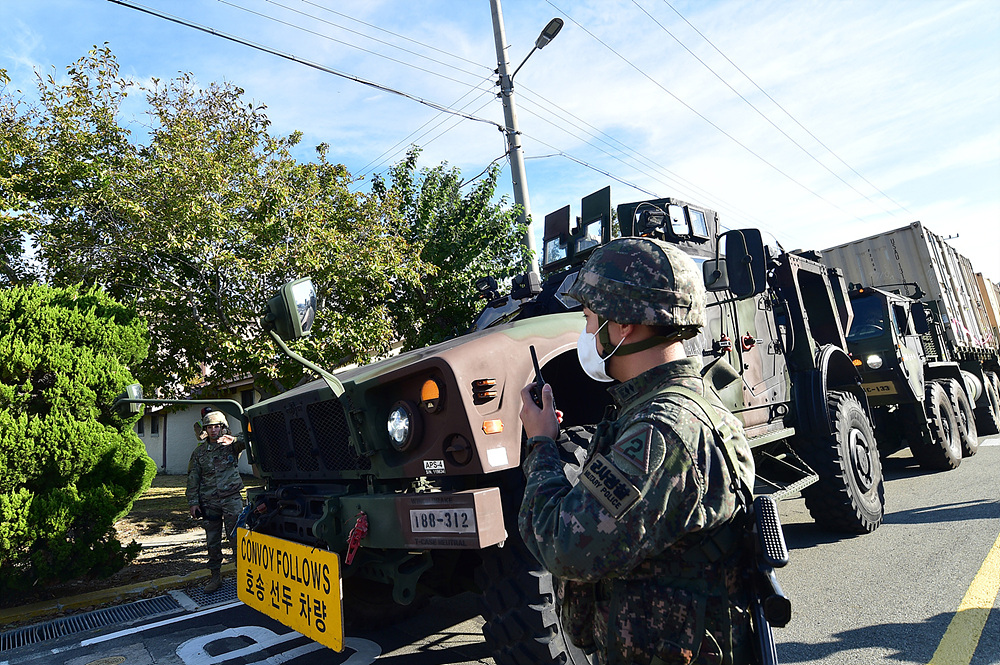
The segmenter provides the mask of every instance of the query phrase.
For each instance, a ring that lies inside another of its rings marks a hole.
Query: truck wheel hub
[[[869,443],[863,432],[856,428],[851,428],[848,442],[854,475],[856,484],[863,493],[867,493],[873,486],[871,452]]]

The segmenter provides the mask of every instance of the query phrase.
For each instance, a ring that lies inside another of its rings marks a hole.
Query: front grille
[[[332,470],[369,470],[371,466],[370,458],[355,455],[348,442],[350,435],[345,413],[341,404],[333,400],[308,405],[307,412],[312,426],[312,433],[316,439],[325,467]]]
[[[257,443],[255,448],[259,453],[261,466],[266,472],[289,471],[286,452],[287,450],[284,414],[280,412],[272,412],[252,419],[252,428],[254,439]]]
[[[292,440],[295,453],[295,459],[299,469],[305,471],[316,471],[319,467],[316,451],[313,446],[308,427],[304,419],[296,418],[291,421]]]
[[[371,463],[369,458],[355,454],[350,443],[350,433],[344,408],[338,399],[331,399],[306,405],[306,417],[301,417],[301,409],[296,405],[290,418],[284,411],[276,411],[255,417],[252,421],[256,449],[258,453],[262,470],[287,477],[322,477],[326,471],[370,470]]]

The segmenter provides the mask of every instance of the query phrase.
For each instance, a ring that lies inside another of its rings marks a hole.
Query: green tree
[[[9,104],[0,104],[0,287],[33,282],[32,271],[24,257],[22,244],[28,232],[34,229],[33,219],[24,213],[24,209],[29,205],[16,185],[17,177],[15,156],[29,150],[23,144],[29,135],[25,130],[25,118],[16,114]],[[6,99],[8,95],[7,88],[10,82],[6,70],[0,68],[0,89]]]
[[[122,419],[110,408],[116,395],[134,381],[128,367],[144,359],[147,351],[146,324],[134,311],[113,301],[97,289],[53,288],[33,284],[0,291],[0,590],[10,590],[56,579],[63,580],[88,575],[107,576],[121,568],[139,552],[137,543],[124,548],[115,536],[114,523],[149,486],[157,469],[132,429],[136,417]]]
[[[506,200],[494,201],[499,168],[493,165],[463,193],[461,172],[444,164],[431,168],[416,169],[420,149],[412,148],[404,159],[389,170],[389,181],[375,177],[372,192],[400,212],[397,231],[407,242],[422,249],[419,258],[426,266],[418,282],[399,283],[393,291],[392,309],[405,349],[416,348],[442,341],[467,328],[482,305],[474,288],[475,280],[486,275],[501,280],[529,270],[530,260],[521,241],[525,228],[517,222],[518,209],[506,206]]]
[[[222,83],[199,88],[188,75],[146,86],[119,78],[116,60],[106,47],[97,49],[68,68],[68,82],[58,84],[53,76],[39,77],[40,104],[28,107],[6,95],[1,101],[5,115],[19,120],[0,128],[0,142],[17,143],[17,149],[0,170],[0,189],[8,201],[17,197],[34,227],[33,236],[46,281],[54,285],[97,282],[117,301],[133,303],[149,322],[151,334],[150,356],[135,370],[143,384],[171,397],[188,391],[206,365],[223,378],[254,373],[285,385],[302,377],[301,366],[277,358],[259,323],[263,304],[284,281],[311,274],[318,289],[321,306],[312,337],[298,348],[308,359],[329,364],[348,359],[361,361],[386,352],[395,333],[387,299],[395,287],[417,282],[423,268],[419,250],[396,232],[395,210],[381,198],[348,191],[353,179],[343,166],[328,162],[326,145],[318,147],[316,163],[299,163],[290,152],[301,136],[272,137],[263,105],[247,103],[240,88]],[[132,91],[144,94],[148,105],[146,130],[138,137],[121,121],[121,103]]]
[[[302,378],[302,367],[276,354],[259,321],[263,304],[285,281],[309,274],[317,287],[320,305],[312,337],[297,344],[298,352],[324,366],[367,361],[388,352],[391,342],[401,338],[409,349],[446,338],[469,325],[478,306],[472,284],[486,273],[502,278],[525,268],[514,210],[494,201],[497,168],[466,189],[456,168],[416,169],[417,149],[391,170],[389,185],[377,178],[366,194],[343,166],[329,161],[329,146],[319,145],[313,162],[299,162],[292,155],[302,136],[272,137],[263,105],[246,102],[242,89],[229,84],[196,85],[189,75],[145,85],[119,77],[117,61],[105,45],[68,67],[66,81],[58,82],[54,75],[38,76],[39,101],[31,105],[5,91],[0,98],[0,204],[13,230],[3,238],[28,233],[35,247],[40,279],[55,286],[95,282],[117,301],[133,304],[150,324],[150,355],[133,370],[146,387],[168,397],[187,393],[206,367],[225,378],[256,374],[259,389],[288,386]],[[145,96],[147,123],[125,122],[121,106],[130,93]],[[8,284],[24,279],[26,264],[10,262]],[[19,241],[3,248],[15,255]]]

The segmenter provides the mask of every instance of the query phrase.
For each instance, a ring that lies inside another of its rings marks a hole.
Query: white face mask
[[[615,348],[606,358],[602,358],[597,351],[597,335],[607,322],[606,320],[595,333],[588,333],[585,326],[579,337],[577,345],[577,353],[580,366],[589,377],[599,382],[610,382],[615,380],[606,373],[606,359],[611,357],[624,341],[624,337]]]

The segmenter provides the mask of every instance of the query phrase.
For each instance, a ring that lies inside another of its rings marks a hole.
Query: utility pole
[[[505,130],[510,162],[514,201],[522,210],[520,221],[526,226],[524,245],[531,255],[531,271],[540,272],[533,230],[520,136],[514,100],[512,78],[508,73],[508,60],[506,40],[500,0],[490,0],[498,64],[499,81],[501,89],[500,95],[503,106],[505,122]]]

